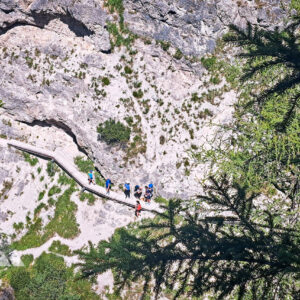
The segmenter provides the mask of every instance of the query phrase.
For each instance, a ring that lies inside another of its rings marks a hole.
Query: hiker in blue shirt
[[[125,183],[124,187],[125,187],[124,191],[125,195],[125,198],[130,198],[130,183]]]
[[[152,199],[153,193],[153,185],[151,182],[148,187],[148,190],[151,196]]]
[[[89,185],[91,183],[95,184],[93,171],[91,169],[90,172],[88,174],[88,179]]]
[[[107,194],[109,194],[111,186],[111,181],[108,177],[108,179],[106,179],[106,188]]]

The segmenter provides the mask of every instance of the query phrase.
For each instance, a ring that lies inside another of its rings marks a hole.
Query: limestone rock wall
[[[124,5],[126,9],[125,19],[132,31],[145,36],[150,36],[155,39],[168,41],[184,53],[190,55],[201,55],[208,52],[212,52],[216,45],[216,40],[221,37],[226,30],[226,26],[233,23],[239,26],[245,26],[248,21],[263,27],[280,26],[285,15],[284,7],[291,1],[269,0],[261,0],[257,1],[247,0],[177,0],[171,1],[163,0],[125,0]]]

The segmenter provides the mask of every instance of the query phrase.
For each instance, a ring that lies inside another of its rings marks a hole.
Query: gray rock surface
[[[193,0],[175,0],[171,1],[163,0],[124,0],[125,12],[125,19],[132,31],[138,34],[158,40],[168,41],[187,55],[200,55],[209,52],[213,52],[216,45],[216,40],[222,36],[226,30],[226,26],[232,23],[242,27],[244,27],[248,21],[263,27],[270,27],[271,24],[279,27],[286,13],[282,8],[290,3],[290,1],[270,0],[254,1],[248,0],[207,0],[203,1]]]
[[[210,0],[206,1],[190,0],[177,0],[171,1],[163,0],[124,0],[123,4],[125,9],[124,16],[125,22],[134,33],[159,40],[169,41],[173,45],[181,50],[184,54],[193,55],[200,55],[207,52],[212,52],[216,45],[216,41],[226,30],[226,26],[232,23],[244,27],[248,21],[263,27],[280,26],[286,14],[283,8],[287,7],[291,0],[262,0],[258,1],[246,0]],[[2,0],[0,4],[0,34],[5,32],[14,27],[28,24],[44,28],[52,19],[59,19],[66,24],[78,36],[91,36],[100,51],[109,52],[110,48],[109,35],[105,27],[107,21],[114,20],[103,7],[105,1],[87,0],[77,1],[69,0],[47,1],[43,0],[27,1]]]
[[[11,287],[6,287],[2,289],[0,287],[0,300],[15,300],[14,291]]]
[[[18,2],[6,0],[0,3],[0,35],[17,26],[31,25],[43,28],[49,24],[53,20],[58,19],[67,25],[68,27],[75,35],[80,37],[89,36],[94,40],[99,51],[108,52],[110,51],[110,43],[108,33],[104,27],[109,17],[98,1],[82,1],[78,2],[70,0],[50,1],[40,0],[25,2],[20,1]],[[28,2],[28,6],[23,4]]]

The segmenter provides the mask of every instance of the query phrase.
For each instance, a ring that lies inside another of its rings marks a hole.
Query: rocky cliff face
[[[230,0],[177,0],[173,1],[147,0],[134,1],[130,0],[125,0],[124,3],[126,10],[125,19],[132,31],[144,36],[150,36],[157,40],[165,40],[170,41],[173,45],[181,50],[184,54],[193,55],[202,55],[208,52],[213,52],[216,46],[216,40],[222,36],[226,30],[226,26],[230,24],[235,24],[244,28],[248,21],[263,27],[267,27],[280,25],[285,14],[283,8],[289,1],[272,0],[262,1],[240,0],[242,1]]]
[[[0,98],[5,104],[1,112],[4,116],[24,123],[33,136],[37,126],[59,128],[67,132],[82,151],[88,154],[105,177],[110,177],[117,185],[126,181],[143,184],[153,181],[161,195],[189,198],[198,192],[198,184],[204,169],[189,155],[213,133],[208,123],[226,123],[230,121],[231,106],[236,97],[236,92],[224,88],[225,80],[210,83],[197,59],[192,60],[191,56],[202,56],[206,53],[214,51],[217,41],[226,30],[226,26],[232,22],[243,27],[248,20],[261,26],[276,26],[282,23],[285,15],[284,6],[288,7],[289,1],[270,0],[266,1],[237,1],[219,0],[209,1],[187,0],[166,1],[124,0],[124,23],[131,31],[139,36],[128,48],[112,48],[110,40],[117,33],[109,32],[108,24],[117,23],[120,18],[118,14],[105,5],[105,1],[86,1],[62,0],[56,1],[32,0],[0,0]],[[132,131],[129,147],[109,146],[98,138],[96,126],[110,118],[130,124]],[[56,137],[54,133],[42,146],[53,148]],[[215,91],[208,101],[199,101],[201,95],[211,93]],[[0,133],[9,138],[14,136],[7,130]],[[159,41],[164,41],[162,48]],[[104,84],[103,78],[108,78]],[[22,139],[28,139],[25,134]]]

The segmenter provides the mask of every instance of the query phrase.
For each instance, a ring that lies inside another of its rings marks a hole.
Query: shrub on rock
[[[124,143],[128,142],[130,138],[130,134],[131,132],[130,128],[122,124],[121,122],[113,120],[114,119],[110,119],[103,122],[105,123],[100,123],[98,127],[97,126],[97,131],[100,135],[100,139],[105,141],[107,144]]]

